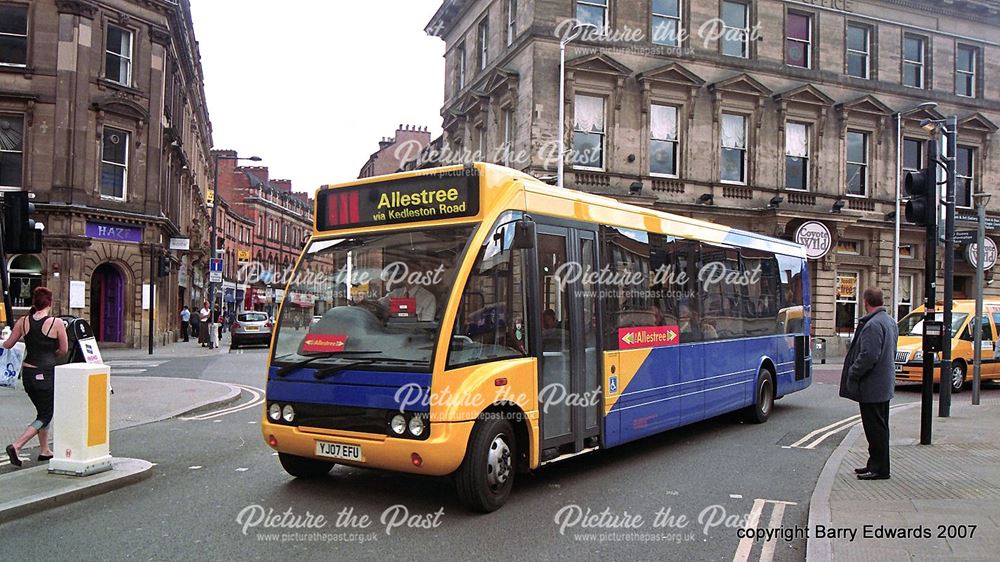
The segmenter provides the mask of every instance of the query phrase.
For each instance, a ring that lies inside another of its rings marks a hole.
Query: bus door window
[[[541,395],[551,395],[544,388],[560,388],[567,392],[571,392],[571,352],[569,332],[570,323],[569,310],[569,284],[558,277],[566,271],[562,269],[567,263],[567,241],[565,236],[539,232],[538,237],[538,271],[541,284],[539,308],[542,312],[542,364],[539,388]],[[543,440],[564,436],[572,433],[571,409],[562,400],[539,407],[549,406],[543,415],[542,432]]]
[[[597,368],[599,360],[598,355],[598,322],[596,301],[595,297],[597,288],[592,276],[584,275],[581,279],[581,297],[583,309],[583,340],[585,372],[584,391],[588,392],[598,389],[599,385]],[[595,262],[595,243],[594,238],[580,238],[580,262],[584,272],[597,270]],[[597,428],[598,420],[598,410],[596,406],[585,408],[585,429]]]
[[[528,351],[528,326],[526,322],[525,275],[524,250],[510,249],[514,226],[512,222],[505,222],[497,226],[481,248],[463,291],[449,349],[448,368],[485,361],[526,356]]]

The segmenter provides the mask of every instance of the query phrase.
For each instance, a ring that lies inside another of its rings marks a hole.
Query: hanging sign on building
[[[825,224],[817,221],[808,221],[799,226],[795,233],[794,240],[806,249],[807,258],[814,260],[822,258],[830,251],[833,239],[830,231]]]
[[[984,252],[984,269],[987,270],[991,269],[996,265],[998,249],[996,243],[989,237],[985,237]],[[977,267],[978,247],[976,243],[966,245],[966,261],[973,267]]]
[[[190,238],[184,237],[177,237],[175,238],[170,238],[169,243],[169,250],[186,251],[190,251]]]

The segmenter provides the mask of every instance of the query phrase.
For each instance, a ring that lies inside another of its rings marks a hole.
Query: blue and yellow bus
[[[478,511],[493,511],[506,502],[516,475],[582,453],[596,451],[728,412],[741,411],[753,422],[766,422],[778,397],[806,388],[811,382],[809,285],[804,250],[794,243],[548,185],[511,169],[479,163],[370,178],[320,188],[316,194],[315,229],[288,283],[271,346],[262,433],[289,474],[304,478],[324,477],[335,463],[429,475],[454,475],[460,501]],[[306,326],[288,295],[319,294],[318,318]]]

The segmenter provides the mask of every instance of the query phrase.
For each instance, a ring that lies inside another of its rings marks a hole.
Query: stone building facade
[[[2,0],[0,6],[5,48],[0,51],[0,182],[4,190],[26,190],[34,194],[37,217],[46,226],[42,254],[35,256],[11,256],[12,280],[19,294],[29,295],[31,287],[42,283],[54,290],[54,311],[89,319],[104,346],[138,346],[147,343],[149,310],[157,311],[153,333],[158,344],[176,338],[178,308],[197,299],[204,287],[208,215],[203,194],[210,183],[209,151],[212,142],[199,55],[188,0],[41,0],[30,2]],[[170,276],[154,280],[158,288],[151,304],[143,292],[155,276],[154,259],[164,252],[171,254]],[[190,252],[169,251],[170,238],[190,237]],[[14,313],[24,314],[25,299],[19,300]]]
[[[556,174],[559,102],[566,107],[561,129],[568,150],[565,187],[613,196],[668,211],[792,240],[800,226],[829,232],[827,254],[810,262],[815,336],[827,337],[836,353],[862,313],[860,289],[877,284],[891,298],[894,251],[900,248],[900,314],[923,302],[924,229],[903,224],[899,241],[895,237],[896,189],[906,170],[927,163],[925,149],[932,133],[921,127],[921,120],[959,116],[959,217],[974,218],[973,192],[997,193],[1000,105],[1000,2],[990,0],[942,2],[901,0],[445,0],[425,29],[444,40],[446,66],[442,161],[456,160],[470,154],[542,177]],[[566,46],[565,99],[558,100],[560,39],[566,38],[575,21],[597,25],[604,32],[586,31]],[[955,297],[974,296],[974,270],[963,257],[956,257]],[[990,237],[1000,237],[1000,197],[994,196],[988,206]],[[1000,297],[1000,283],[986,287],[987,296]],[[975,228],[966,219],[959,228]]]
[[[238,166],[235,160],[238,152],[231,150],[214,151],[227,158],[219,160],[219,193],[227,202],[233,213],[249,219],[251,226],[247,242],[230,244],[250,251],[250,263],[243,264],[227,252],[226,259],[236,266],[225,269],[230,273],[224,277],[226,286],[245,287],[243,307],[248,310],[260,310],[275,314],[282,295],[281,273],[293,267],[307,238],[313,230],[313,200],[306,193],[293,191],[291,180],[270,178],[268,166]],[[255,273],[249,275],[244,265],[253,266]]]
[[[400,170],[405,163],[414,159],[430,144],[430,134],[426,127],[422,127],[400,124],[393,137],[386,137],[379,141],[379,149],[373,153],[362,167],[358,177],[363,178],[394,173]]]

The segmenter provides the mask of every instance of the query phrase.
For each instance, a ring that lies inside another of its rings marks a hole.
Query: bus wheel
[[[955,393],[960,392],[965,384],[966,380],[966,366],[964,362],[960,361],[955,361],[952,366],[952,392]]]
[[[512,488],[514,477],[516,453],[516,443],[513,430],[509,421],[497,419],[485,419],[477,422],[473,430],[466,456],[455,475],[456,488],[460,501],[468,508],[483,512],[491,512],[501,507],[506,501]]]
[[[774,387],[773,376],[768,369],[762,368],[758,375],[755,390],[755,395],[754,404],[745,410],[745,419],[751,423],[762,423],[766,422],[773,408],[774,400]]]
[[[334,463],[292,455],[279,452],[278,456],[283,469],[289,474],[295,477],[305,479],[315,479],[327,475],[333,467]]]

